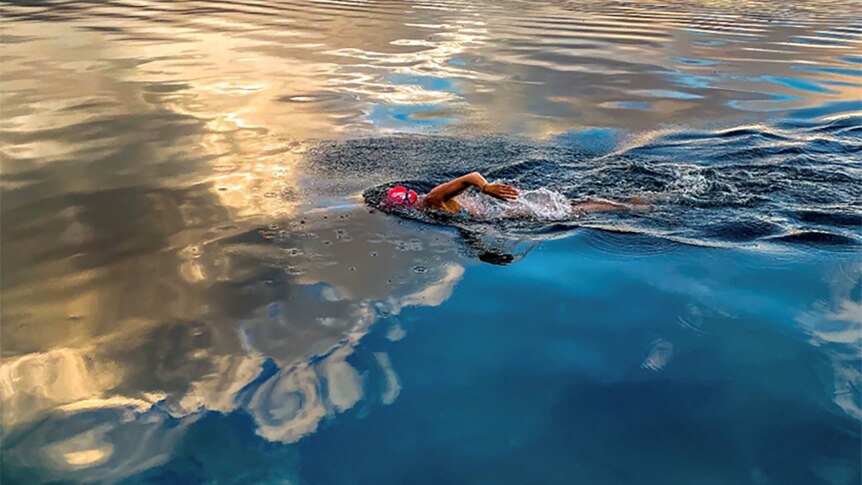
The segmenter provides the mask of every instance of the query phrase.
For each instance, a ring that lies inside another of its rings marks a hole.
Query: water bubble
[[[377,257],[379,253],[376,251],[371,251],[369,252],[370,256],[375,257]]]
[[[285,269],[285,273],[292,276],[299,276],[304,274],[305,270],[298,266],[287,266]]]
[[[395,241],[394,244],[397,250],[406,252],[415,251],[421,251],[423,248],[421,241],[411,240],[413,241]]]
[[[415,272],[420,274],[425,273],[429,270],[425,267],[426,266],[418,265],[413,268],[414,273]]]

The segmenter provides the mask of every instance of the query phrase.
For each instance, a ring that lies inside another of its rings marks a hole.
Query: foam
[[[564,221],[577,217],[577,213],[573,210],[571,200],[563,194],[546,188],[540,188],[533,190],[523,190],[517,200],[511,201],[502,201],[488,196],[475,193],[464,194],[458,198],[464,206],[468,208],[476,219],[483,220],[518,219],[527,219],[541,221]]]

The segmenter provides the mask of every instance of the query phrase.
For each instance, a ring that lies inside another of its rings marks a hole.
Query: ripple
[[[22,3],[7,5],[4,12],[11,25],[3,39],[9,46],[59,38],[50,33],[35,35],[17,27],[18,23],[67,21],[69,27],[86,33],[85,43],[117,43],[133,53],[123,59],[105,59],[103,70],[123,69],[136,64],[144,69],[135,74],[151,82],[150,91],[166,94],[194,78],[193,91],[229,76],[246,80],[264,80],[267,115],[289,120],[289,108],[324,114],[319,119],[298,121],[330,135],[362,128],[423,131],[443,130],[455,126],[483,132],[527,132],[534,135],[579,123],[594,124],[607,118],[602,108],[627,111],[624,124],[644,128],[671,114],[677,122],[696,123],[733,116],[735,111],[751,112],[811,108],[852,95],[856,86],[835,84],[860,76],[846,50],[859,42],[860,33],[852,18],[830,10],[828,1],[817,6],[777,8],[755,0],[733,5],[679,1],[657,9],[650,3],[589,2],[578,5],[535,2],[512,9],[505,5],[479,5],[445,2],[404,5],[392,2],[217,1],[203,6],[193,2],[158,3],[109,1],[90,5],[58,0],[39,8]],[[513,110],[490,94],[499,82],[519,86],[508,94],[520,108]],[[399,77],[434,78],[446,83],[457,83],[457,90],[397,81]],[[793,99],[783,90],[791,85],[811,87],[811,95]],[[14,61],[6,71],[12,81],[30,68]],[[689,110],[668,103],[646,104],[655,99],[693,101]],[[545,100],[575,98],[575,110],[561,110],[558,103]],[[219,32],[231,33],[214,49],[209,36]],[[781,81],[764,91],[757,86],[767,77]],[[146,55],[146,46],[164,46],[158,57]],[[669,73],[676,69],[703,72],[701,81],[681,72]],[[54,68],[43,72],[43,78],[53,77]],[[751,79],[740,79],[735,72],[746,72]],[[744,53],[757,50],[755,59]]]
[[[852,250],[856,250],[860,247],[860,242],[857,238],[835,233],[819,231],[803,230],[772,238],[774,240],[790,243],[809,245],[813,246],[840,247],[847,247]]]
[[[817,224],[826,226],[845,227],[858,229],[862,229],[862,213],[856,212],[850,212],[837,208],[828,211],[808,210],[803,210],[796,212],[796,216],[800,222]]]

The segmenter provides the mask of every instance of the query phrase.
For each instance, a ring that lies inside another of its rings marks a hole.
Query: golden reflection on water
[[[41,445],[38,433],[12,454],[12,464],[36,463],[56,475],[76,471],[78,478],[92,479],[110,471],[126,474],[117,467],[128,458],[124,453],[113,462],[110,456],[117,443],[105,437],[107,432],[152,421],[161,412],[188,425],[206,411],[230,412],[241,409],[253,416],[258,434],[267,439],[291,444],[316,429],[321,419],[350,409],[362,399],[375,399],[390,405],[398,395],[398,377],[384,353],[376,356],[383,385],[381,397],[365,396],[366,378],[345,361],[380,314],[396,317],[405,306],[437,306],[447,299],[465,271],[456,263],[441,263],[454,258],[452,240],[441,241],[432,233],[413,234],[408,241],[390,238],[396,221],[350,208],[340,215],[328,211],[306,219],[306,225],[317,231],[277,244],[263,244],[257,231],[179,251],[196,255],[194,272],[185,263],[176,268],[180,276],[190,272],[202,276],[170,280],[182,306],[165,305],[170,299],[149,301],[148,321],[121,313],[115,325],[92,328],[85,323],[102,315],[112,296],[118,303],[147,296],[140,288],[125,296],[99,288],[101,301],[60,333],[55,326],[43,336],[10,331],[16,348],[37,347],[34,351],[4,358],[0,371],[0,392],[4,401],[2,423],[5,430],[27,430],[30,422],[47,417],[61,429],[81,420],[92,421],[94,428],[56,441],[56,437]],[[260,383],[247,400],[238,399],[239,392],[261,376],[266,359],[272,359],[280,369]],[[360,228],[372,229],[380,237],[325,244],[327,235],[349,234]],[[178,440],[183,428],[160,431],[160,427],[146,429],[153,439],[165,432],[165,447]],[[253,281],[254,294],[218,287],[238,282]],[[269,273],[268,267],[282,274],[266,284],[257,273]],[[115,413],[99,419],[99,409],[122,412],[125,418],[115,423]],[[421,262],[431,269],[417,276],[412,269]],[[305,254],[298,267],[291,264],[295,254]],[[60,301],[52,306],[56,312],[69,310]],[[356,268],[349,272],[327,260]],[[244,301],[223,300],[219,294]]]

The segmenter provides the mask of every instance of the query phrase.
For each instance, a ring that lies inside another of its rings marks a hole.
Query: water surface
[[[85,1],[2,2],[0,87],[0,243],[2,482],[7,483],[534,483],[859,484],[862,410],[862,265],[858,256],[862,234],[862,28],[854,1],[619,2],[277,1],[216,2]],[[539,212],[518,220],[470,220],[391,216],[372,207],[381,190],[398,181],[421,189],[473,169],[529,191],[548,190],[569,198],[641,196],[653,202],[649,211],[570,218]]]

